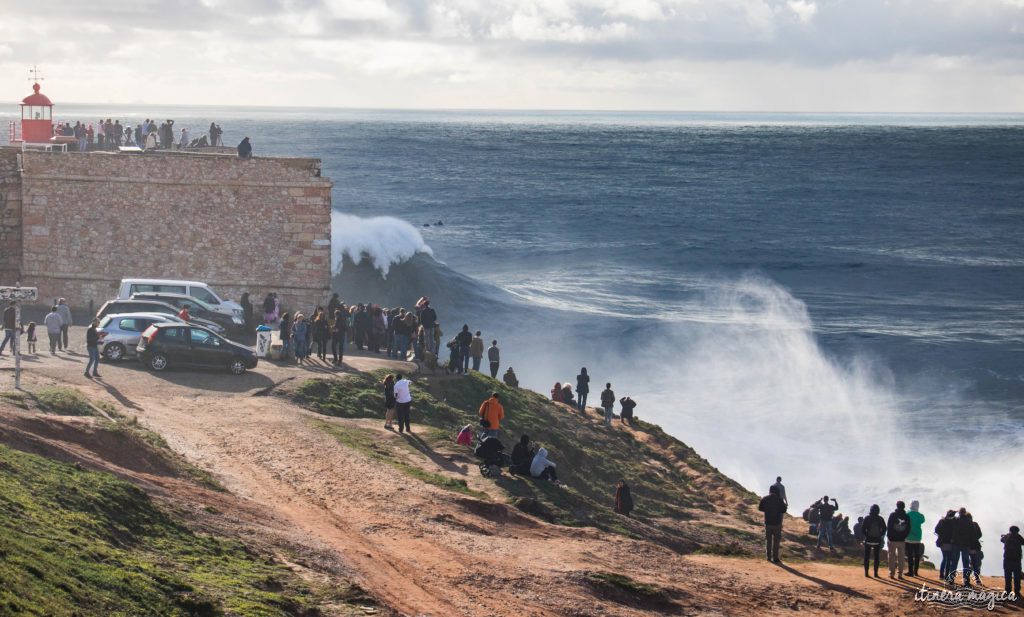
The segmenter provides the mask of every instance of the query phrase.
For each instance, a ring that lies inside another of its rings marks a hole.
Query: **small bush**
[[[72,415],[81,416],[94,415],[94,411],[85,395],[77,389],[65,387],[47,387],[34,391],[32,395],[38,405],[45,410],[60,415]]]

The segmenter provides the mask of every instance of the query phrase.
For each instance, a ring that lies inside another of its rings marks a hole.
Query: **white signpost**
[[[12,353],[14,357],[15,367],[15,389],[20,389],[20,337],[22,332],[21,321],[21,308],[20,304],[23,302],[35,302],[38,298],[38,289],[35,287],[23,287],[17,285],[13,287],[0,287],[0,299],[9,301],[16,300],[20,303],[15,308],[15,312],[14,337],[12,341]]]

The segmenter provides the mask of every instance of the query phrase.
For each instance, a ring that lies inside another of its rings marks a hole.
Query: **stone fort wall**
[[[39,287],[41,304],[63,296],[75,308],[85,308],[91,302],[96,308],[115,295],[121,278],[162,278],[195,280],[207,283],[220,294],[236,301],[247,290],[257,308],[268,290],[278,292],[284,306],[304,309],[324,301],[331,285],[331,181],[320,176],[320,160],[264,157],[243,161],[232,155],[159,152],[141,154],[30,152],[8,149],[0,151],[0,183],[12,151],[21,157],[20,186],[8,188],[7,209],[0,211],[0,283]]]

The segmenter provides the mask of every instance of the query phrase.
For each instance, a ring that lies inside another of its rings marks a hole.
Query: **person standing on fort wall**
[[[61,334],[61,340],[59,343],[59,348],[66,351],[69,347],[69,329],[73,322],[71,311],[64,298],[60,298],[58,301],[58,313],[62,319]]]
[[[248,159],[252,158],[252,147],[249,137],[244,137],[237,147],[238,158],[243,159]]]

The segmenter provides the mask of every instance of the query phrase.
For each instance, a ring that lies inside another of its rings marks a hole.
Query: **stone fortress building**
[[[96,306],[115,296],[121,278],[159,278],[192,280],[206,282],[224,297],[236,300],[248,290],[257,312],[266,292],[277,292],[284,307],[307,309],[324,302],[331,285],[331,181],[320,176],[320,159],[262,157],[245,160],[231,154],[161,150],[141,152],[65,152],[11,139],[13,146],[0,147],[0,285],[38,286],[40,303],[47,304],[62,296],[74,307]],[[22,119],[35,115],[23,102]]]

